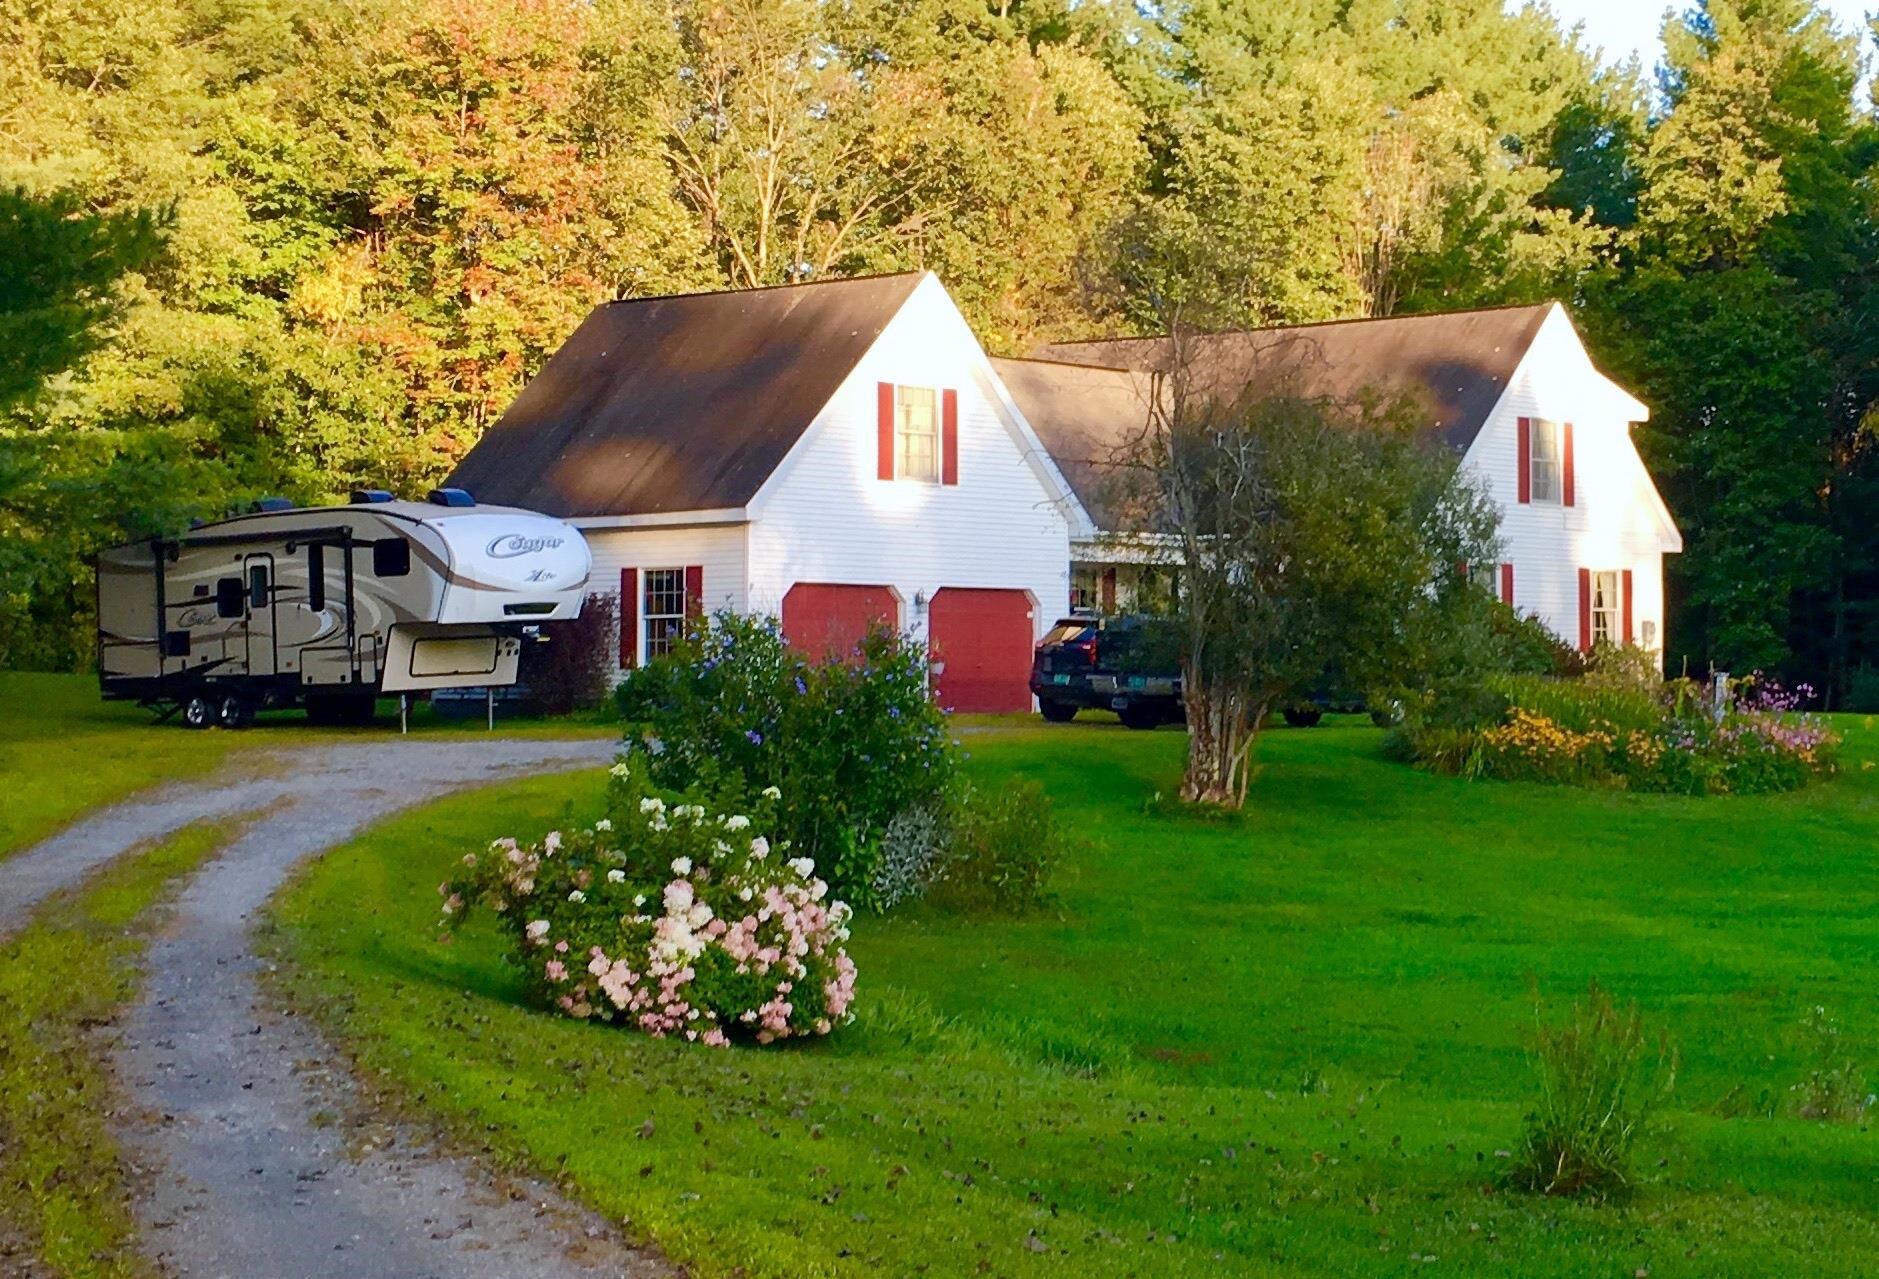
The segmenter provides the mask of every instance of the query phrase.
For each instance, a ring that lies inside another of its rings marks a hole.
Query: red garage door
[[[944,664],[935,681],[940,704],[950,710],[974,713],[1024,713],[1032,706],[1027,681],[1032,663],[1034,634],[1029,597],[1021,590],[946,588],[936,591],[928,608],[933,661]]]
[[[814,583],[799,583],[791,587],[783,599],[781,620],[785,641],[811,657],[844,656],[851,654],[873,624],[898,628],[898,604],[892,589],[882,586]]]

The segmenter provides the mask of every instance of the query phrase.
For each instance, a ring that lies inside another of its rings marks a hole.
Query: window
[[[217,581],[215,594],[218,617],[226,619],[243,617],[245,610],[245,595],[242,580],[238,577],[225,577]]]
[[[401,538],[389,538],[373,541],[372,546],[373,574],[382,578],[408,575],[410,571],[410,544]]]
[[[1468,580],[1481,589],[1493,595],[1498,595],[1500,590],[1499,577],[1499,565],[1495,563],[1471,563],[1466,566]]]
[[[254,565],[248,569],[248,591],[250,607],[256,610],[266,609],[269,604],[269,569],[263,565]]]
[[[645,631],[643,659],[647,661],[667,654],[683,633],[685,616],[685,574],[682,568],[650,569],[645,572],[642,596],[642,614]]]
[[[1603,644],[1618,645],[1623,643],[1619,575],[1617,571],[1595,571],[1590,574],[1591,635],[1594,645]]]
[[[1561,502],[1561,431],[1558,423],[1544,419],[1533,419],[1531,430],[1531,497],[1534,502]]]
[[[895,386],[895,476],[930,483],[938,483],[940,479],[939,438],[939,394],[932,388]]]
[[[314,612],[322,611],[325,607],[325,578],[323,544],[313,543],[307,547],[308,565],[308,609]]]

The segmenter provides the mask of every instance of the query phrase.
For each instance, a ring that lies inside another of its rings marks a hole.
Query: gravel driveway
[[[603,764],[616,749],[611,742],[492,740],[450,743],[397,741],[296,752],[264,772],[167,790],[99,813],[0,865],[0,934],[17,925],[34,904],[118,855],[202,817],[253,816],[245,831],[187,882],[146,956],[142,1002],[125,1012],[115,1049],[118,1074],[131,1111],[122,1133],[127,1157],[147,1175],[138,1212],[148,1250],[170,1274],[201,1279],[510,1279],[669,1274],[665,1265],[620,1243],[602,1224],[539,1184],[493,1179],[472,1163],[424,1148],[399,1129],[380,1129],[369,1151],[330,1116],[346,1104],[348,1083],[332,1051],[299,1019],[270,1014],[258,997],[250,921],[299,861],[347,839],[388,814],[452,790],[532,773]]]

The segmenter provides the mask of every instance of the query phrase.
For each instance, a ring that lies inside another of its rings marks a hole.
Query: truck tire
[[[1287,707],[1282,712],[1283,719],[1289,725],[1296,728],[1310,728],[1319,724],[1323,716],[1323,712],[1320,708],[1305,706],[1307,707]]]
[[[1162,717],[1151,708],[1132,704],[1117,711],[1118,718],[1125,727],[1134,730],[1151,730],[1157,728],[1162,722]]]
[[[1040,700],[1040,713],[1046,721],[1054,723],[1066,723],[1074,720],[1079,708],[1074,704],[1054,701]]]
[[[198,693],[190,696],[183,703],[181,710],[181,722],[185,727],[197,730],[206,729],[215,725],[219,719],[219,701],[206,693]]]

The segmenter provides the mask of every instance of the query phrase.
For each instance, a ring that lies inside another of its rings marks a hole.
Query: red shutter
[[[1621,572],[1622,633],[1626,645],[1632,644],[1634,638],[1633,625],[1633,611],[1634,587],[1632,570],[1626,569]]]
[[[1101,608],[1106,613],[1115,612],[1117,596],[1117,570],[1113,567],[1103,569],[1101,580]]]
[[[941,479],[943,485],[958,485],[958,394],[956,390],[947,389],[942,392],[942,466]]]
[[[1568,422],[1563,425],[1562,501],[1564,506],[1571,507],[1575,505],[1574,431],[1572,424]]]
[[[619,623],[619,663],[622,670],[632,669],[636,666],[639,625],[639,577],[637,568],[622,568],[620,574]]]
[[[1592,648],[1591,574],[1589,569],[1579,568],[1578,574],[1579,616],[1579,649],[1588,653]]]
[[[699,565],[691,565],[684,568],[685,615],[688,623],[696,622],[703,616],[704,608],[703,568]]]
[[[1511,562],[1503,562],[1500,567],[1500,585],[1502,602],[1512,608],[1514,600],[1514,580],[1513,576],[1514,568]]]
[[[1463,581],[1467,581],[1469,577],[1469,566],[1467,560],[1457,560],[1456,565],[1457,577]]]
[[[1531,500],[1531,440],[1532,426],[1530,417],[1519,417],[1517,424],[1517,501],[1521,504],[1529,504]]]
[[[882,382],[877,386],[877,475],[880,480],[893,480],[895,476],[894,462],[895,446],[895,392],[893,384]]]

